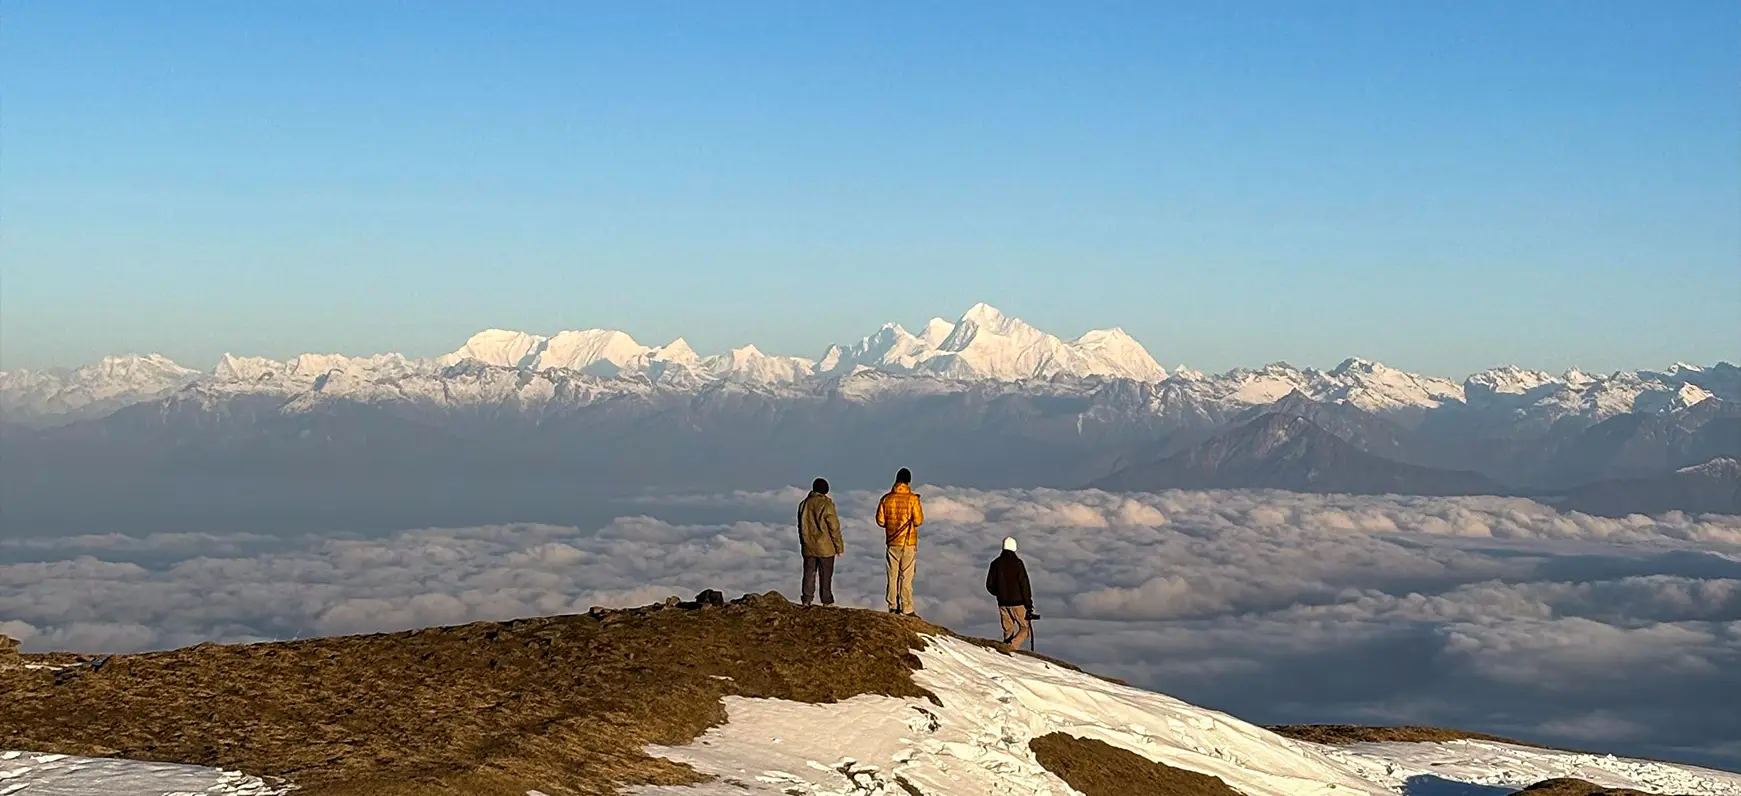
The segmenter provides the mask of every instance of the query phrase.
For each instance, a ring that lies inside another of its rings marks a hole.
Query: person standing
[[[887,580],[886,601],[890,612],[912,616],[916,614],[913,592],[913,582],[916,566],[917,528],[925,522],[920,495],[911,491],[911,471],[902,467],[897,473],[894,486],[880,501],[876,513],[876,524],[885,530],[887,549]]]
[[[1023,562],[1017,554],[1017,541],[1012,537],[1005,537],[1001,554],[990,564],[986,584],[987,591],[997,598],[1006,649],[1018,650],[1031,634],[1032,595],[1028,575]]]
[[[801,604],[809,606],[817,595],[817,587],[820,580],[820,597],[823,605],[834,605],[832,582],[835,559],[845,551],[836,506],[828,494],[830,485],[824,478],[816,478],[809,496],[799,505],[798,520],[801,551],[803,559]]]

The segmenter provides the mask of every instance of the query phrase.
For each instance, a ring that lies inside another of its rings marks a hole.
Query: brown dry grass
[[[685,783],[699,780],[693,769],[643,754],[645,744],[682,745],[726,718],[719,697],[729,694],[828,703],[865,693],[928,697],[912,680],[922,633],[942,632],[922,622],[870,611],[799,607],[771,595],[721,607],[665,607],[487,623],[395,633],[236,646],[205,645],[174,651],[112,657],[99,671],[83,667],[61,672],[0,667],[0,748],[192,763],[291,779],[309,796],[409,796],[413,794],[523,795],[527,789],[579,796],[614,794],[620,785]]]
[[[1416,725],[1371,726],[1338,724],[1268,725],[1268,730],[1293,739],[1329,745],[1342,745],[1366,742],[1441,742],[1457,740],[1477,740],[1540,748],[1548,748],[1540,744],[1481,733]]]
[[[1165,765],[1097,740],[1079,738],[1061,733],[1053,733],[1032,739],[1029,745],[1039,762],[1049,771],[1086,796],[1241,796],[1220,778]]]
[[[1583,780],[1567,778],[1545,780],[1515,793],[1530,796],[1652,796],[1644,792],[1621,788],[1606,788]]]
[[[1585,754],[1605,754],[1592,750],[1548,745],[1476,732],[1417,725],[1373,726],[1337,724],[1267,725],[1268,730],[1293,739],[1329,745],[1344,745],[1365,742],[1441,742],[1459,740],[1475,740]],[[1650,757],[1633,757],[1641,760],[1682,765],[1681,762]]]

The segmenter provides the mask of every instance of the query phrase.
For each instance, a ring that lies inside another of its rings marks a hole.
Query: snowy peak
[[[861,367],[887,371],[910,372],[922,361],[937,352],[937,346],[922,338],[914,336],[898,324],[888,323],[873,334],[849,346],[832,346],[817,367],[820,373],[849,373]]]
[[[1142,381],[1159,382],[1167,378],[1166,370],[1147,352],[1145,348],[1121,328],[1115,328],[1090,331],[1070,342],[1071,346],[1100,359],[1105,370],[1111,375],[1120,375]]]
[[[274,377],[282,368],[281,363],[261,357],[238,357],[226,352],[220,359],[213,372],[218,379],[227,381],[246,382],[256,382]]]
[[[1485,399],[1494,396],[1522,396],[1547,385],[1570,382],[1576,377],[1583,377],[1576,371],[1569,371],[1564,380],[1556,380],[1553,375],[1542,371],[1527,370],[1513,366],[1505,366],[1476,373],[1467,378],[1464,385],[1465,392],[1472,401],[1478,396]]]
[[[648,352],[648,359],[653,362],[666,363],[690,366],[698,366],[701,358],[688,343],[685,339],[680,337],[665,346],[654,348]]]
[[[1463,387],[1447,379],[1425,377],[1397,370],[1369,360],[1349,358],[1328,374],[1338,385],[1330,391],[1332,399],[1345,401],[1368,411],[1381,412],[1409,408],[1435,408],[1447,402],[1462,402],[1466,399]]]
[[[1018,320],[1008,318],[996,308],[982,302],[974,305],[961,316],[960,324],[966,324],[970,323],[998,334],[1007,334],[1012,331],[1011,326],[1017,324],[1023,327],[1027,326]]]
[[[701,363],[702,368],[717,379],[733,383],[770,385],[797,382],[811,375],[816,370],[816,363],[806,359],[795,357],[772,356],[762,352],[753,344],[731,350],[726,354],[704,359]]]
[[[519,367],[527,363],[545,341],[543,337],[520,332],[498,329],[488,329],[470,337],[461,348],[441,358],[441,364],[448,365],[469,359],[502,367]]]
[[[955,328],[955,324],[941,318],[933,318],[927,324],[924,331],[918,338],[928,347],[933,349],[941,347],[942,343],[952,334]]]
[[[117,379],[138,382],[147,382],[168,378],[178,378],[196,375],[197,371],[183,367],[168,358],[158,354],[107,356],[96,363],[79,368],[73,374],[74,380]]]
[[[1108,377],[1159,383],[1167,373],[1134,339],[1120,329],[1095,330],[1067,342],[983,303],[972,306],[956,324],[934,317],[919,336],[892,322],[854,344],[832,346],[817,365],[817,373],[829,376],[849,375],[866,368],[887,373],[936,375],[947,379],[1013,381],[1032,379]]]
[[[981,302],[969,309],[937,348],[937,352],[920,363],[920,370],[959,379],[993,379],[1005,381],[1054,378],[1060,376],[1083,378],[1098,376],[1157,382],[1165,378],[1165,372],[1139,343],[1118,329],[1094,331],[1068,343]],[[934,322],[927,335],[939,329]]]
[[[980,302],[964,313],[939,348],[944,351],[958,353],[968,350],[976,340],[983,336],[993,341],[988,345],[1007,345],[1022,346],[1031,345],[1049,336],[1042,333],[1019,319],[1007,317],[994,307]]]
[[[565,369],[607,376],[613,376],[648,356],[652,350],[640,345],[626,333],[615,330],[592,329],[580,331],[563,331],[543,342],[529,364],[533,370]]]

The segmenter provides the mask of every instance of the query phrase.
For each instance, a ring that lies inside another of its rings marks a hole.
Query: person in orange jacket
[[[885,530],[887,547],[887,580],[886,601],[890,612],[912,616],[917,614],[913,594],[913,584],[916,562],[917,528],[925,522],[920,495],[911,491],[911,471],[902,467],[897,473],[894,486],[880,501],[876,513],[876,524]]]

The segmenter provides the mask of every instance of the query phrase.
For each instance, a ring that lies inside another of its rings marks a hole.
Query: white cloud
[[[1688,752],[1741,765],[1741,754],[1721,744],[1741,731],[1741,519],[1682,517],[1608,519],[1559,514],[1527,500],[1495,498],[1377,498],[1258,492],[1179,492],[1135,496],[1047,490],[982,491],[928,488],[918,576],[921,613],[966,632],[994,633],[995,617],[981,575],[1006,535],[1019,537],[1043,615],[1037,628],[1041,648],[1109,674],[1261,721],[1399,721],[1449,724],[1573,743],[1612,742],[1638,753]],[[190,644],[374,631],[586,610],[593,605],[638,605],[714,587],[732,595],[775,588],[794,596],[799,576],[795,530],[788,519],[802,490],[639,499],[632,515],[590,529],[521,524],[407,531],[373,538],[234,534],[97,535],[0,540],[0,631],[24,639],[28,649],[133,650]],[[879,492],[837,492],[848,550],[839,567],[835,592],[849,605],[882,607],[882,534],[870,521]]]

